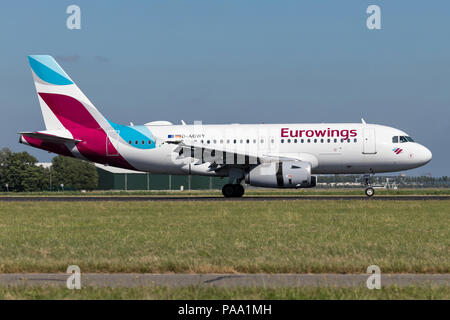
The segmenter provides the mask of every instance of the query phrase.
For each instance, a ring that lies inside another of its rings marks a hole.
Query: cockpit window
[[[410,142],[414,142],[414,141],[411,137],[407,136],[394,136],[392,139],[392,143],[399,143],[397,142],[403,143]]]

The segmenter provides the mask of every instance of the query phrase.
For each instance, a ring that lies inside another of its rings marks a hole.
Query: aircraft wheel
[[[240,184],[236,184],[238,185],[234,185],[234,197],[242,197],[244,195],[245,191],[244,187]]]
[[[223,196],[227,198],[232,197],[234,196],[235,190],[234,186],[231,184],[225,184],[222,188],[222,192]]]
[[[375,190],[371,187],[365,189],[365,194],[369,197],[371,197],[375,194]]]

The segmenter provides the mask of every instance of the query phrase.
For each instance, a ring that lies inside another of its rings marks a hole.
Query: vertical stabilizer
[[[78,126],[90,127],[95,126],[110,130],[110,125],[106,120],[51,55],[31,55],[28,57],[32,72],[34,81],[46,128],[46,130],[67,130],[71,131],[69,127]]]

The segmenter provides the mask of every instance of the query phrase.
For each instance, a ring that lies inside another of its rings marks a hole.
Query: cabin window
[[[337,139],[335,137],[334,142],[335,143],[337,143]]]
[[[300,142],[303,143],[304,143],[304,139],[301,139]]]
[[[290,143],[291,141],[291,139],[287,139],[287,142]]]
[[[312,141],[309,139],[307,139],[307,143],[310,143]]]
[[[324,139],[320,139],[320,142],[323,143],[324,143]]]
[[[250,142],[249,138],[248,140],[247,138],[246,143],[249,144]]]
[[[271,143],[274,143],[274,139],[271,139]]]
[[[356,137],[354,140],[355,144],[357,141]]]
[[[236,144],[237,142],[236,138],[235,140],[234,138],[233,143]]]
[[[138,143],[137,139],[135,142],[136,146]]]
[[[297,139],[294,139],[294,143],[297,143]]]
[[[281,143],[284,143],[284,139],[281,139]]]
[[[265,142],[264,141],[262,138],[260,141],[261,144]]]
[[[314,139],[314,143],[317,143],[317,139]]]
[[[331,139],[327,139],[327,142],[330,143],[331,141]]]
[[[132,141],[130,139],[129,144],[132,144]]]

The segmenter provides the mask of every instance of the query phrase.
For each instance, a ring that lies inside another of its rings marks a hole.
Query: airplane
[[[317,185],[317,174],[363,174],[366,187],[365,194],[370,198],[375,192],[369,178],[377,173],[401,171],[416,168],[427,164],[432,158],[432,153],[424,146],[416,142],[406,132],[387,126],[367,123],[362,119],[362,123],[305,123],[205,125],[201,123],[174,125],[167,121],[154,121],[139,125],[124,125],[115,123],[104,117],[83,93],[51,55],[30,55],[28,57],[46,129],[41,131],[19,132],[19,142],[37,148],[61,155],[131,170],[178,175],[198,175],[228,178],[228,183],[221,188],[224,197],[242,197],[245,191],[242,181],[252,186],[274,188],[310,188]]]

